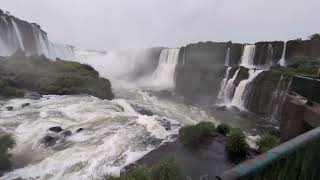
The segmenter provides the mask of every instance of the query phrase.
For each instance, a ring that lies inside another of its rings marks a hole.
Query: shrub
[[[0,94],[5,97],[22,97],[24,96],[24,92],[23,91],[18,89],[14,87],[8,86],[5,87],[0,89]]]
[[[230,131],[230,126],[229,125],[225,123],[222,123],[218,125],[216,129],[218,133],[220,133],[224,135],[227,135]]]
[[[162,160],[158,165],[154,166],[151,170],[151,180],[182,180],[182,175],[181,170],[178,163],[177,162],[173,157]]]
[[[182,180],[183,178],[180,168],[180,167],[176,160],[172,157],[166,159],[164,159],[159,163],[155,165],[150,168],[148,168],[144,166],[136,166],[124,175],[123,175],[119,177],[108,177],[105,179],[110,180]]]
[[[279,141],[278,140],[275,136],[269,135],[265,135],[267,136],[264,136],[257,141],[257,144],[259,151],[263,153],[269,150],[278,145]]]
[[[7,170],[10,166],[11,165],[10,161],[11,155],[8,151],[14,147],[15,143],[15,142],[12,136],[10,135],[3,135],[1,136],[0,137],[0,171],[2,171]]]
[[[231,158],[243,157],[246,156],[247,151],[249,147],[246,141],[246,137],[242,130],[238,128],[234,128],[233,130],[232,128],[227,138],[227,140],[226,149]]]
[[[198,142],[203,138],[211,136],[215,134],[215,126],[213,123],[209,122],[201,122],[197,124],[192,126],[188,126],[182,127],[179,131],[179,137],[180,141],[184,144],[193,144]]]

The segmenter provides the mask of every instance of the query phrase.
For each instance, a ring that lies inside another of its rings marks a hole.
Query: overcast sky
[[[93,49],[125,48],[132,47],[167,46],[181,46],[189,42],[208,41],[226,41],[231,40],[235,42],[251,42],[263,40],[284,40],[307,36],[313,33],[320,32],[320,0],[1,0],[0,8],[22,19],[38,23],[48,34],[50,39],[56,42],[71,44],[82,48]]]

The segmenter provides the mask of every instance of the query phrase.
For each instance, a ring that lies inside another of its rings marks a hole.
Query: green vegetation
[[[246,137],[242,130],[238,128],[232,128],[230,132],[228,136],[227,135],[227,140],[226,149],[231,158],[244,157],[245,157],[249,147],[246,141]]]
[[[217,132],[221,134],[226,135],[230,132],[231,127],[227,124],[226,123],[222,123],[218,125],[216,129]]]
[[[215,135],[215,126],[213,123],[209,122],[201,122],[195,125],[182,127],[179,131],[179,138],[182,143],[188,145],[195,144],[202,140],[204,138],[209,137]]]
[[[70,62],[57,59],[56,61],[49,60],[44,56],[35,56],[27,57],[19,52],[10,57],[0,60],[0,88],[1,86],[0,95],[7,97],[18,97],[23,96],[23,91],[20,89],[37,92],[43,94],[56,94],[60,95],[73,94],[88,94],[105,99],[112,99],[113,95],[111,89],[111,83],[106,79],[100,78],[98,72],[88,65],[84,65],[76,62]]]
[[[15,143],[15,142],[12,136],[7,134],[5,135],[1,135],[0,138],[0,172],[3,171],[7,170],[10,166],[11,165],[10,161],[11,155],[8,151],[14,147]]]
[[[136,166],[127,172],[126,174],[119,177],[108,177],[107,180],[181,180],[183,179],[179,164],[177,162],[173,157],[171,157],[161,161],[161,162],[149,168],[148,168],[144,166]]]
[[[267,135],[265,136],[264,136],[257,141],[257,144],[259,151],[263,153],[271,149],[279,144],[279,141],[277,137],[271,135]]]

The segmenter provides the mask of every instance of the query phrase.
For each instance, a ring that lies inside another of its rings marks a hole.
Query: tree
[[[310,36],[309,35],[310,40],[320,40],[320,34],[316,33],[317,34],[314,34]]]

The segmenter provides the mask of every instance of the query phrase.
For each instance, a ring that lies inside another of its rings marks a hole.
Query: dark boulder
[[[236,106],[231,106],[231,110],[236,112],[240,112],[240,109]]]
[[[227,107],[225,106],[217,106],[215,109],[219,111],[226,111],[227,109]]]
[[[25,98],[34,100],[38,100],[43,96],[41,94],[34,92],[30,92],[32,93],[26,93],[24,97]]]
[[[168,120],[164,118],[160,120],[160,122],[161,126],[162,126],[168,131],[170,131],[172,129],[171,126],[170,120],[169,122]]]
[[[69,130],[65,130],[60,133],[65,137],[73,135],[71,134],[73,133]]]
[[[137,112],[142,115],[151,116],[153,116],[153,112],[150,110],[149,110],[137,105],[131,105],[133,109]]]
[[[84,130],[83,128],[78,128],[76,131],[76,133],[78,133]]]
[[[54,126],[56,127],[52,127],[47,130],[49,131],[58,133],[64,130],[59,126]]]
[[[53,137],[49,135],[47,135],[42,139],[42,143],[46,145],[47,146],[52,146],[56,144],[56,141],[59,139],[57,137]]]
[[[20,106],[23,108],[26,107],[30,105],[30,103],[24,103]]]
[[[11,106],[7,106],[9,107],[5,107],[8,111],[12,111],[13,109],[13,107]]]

